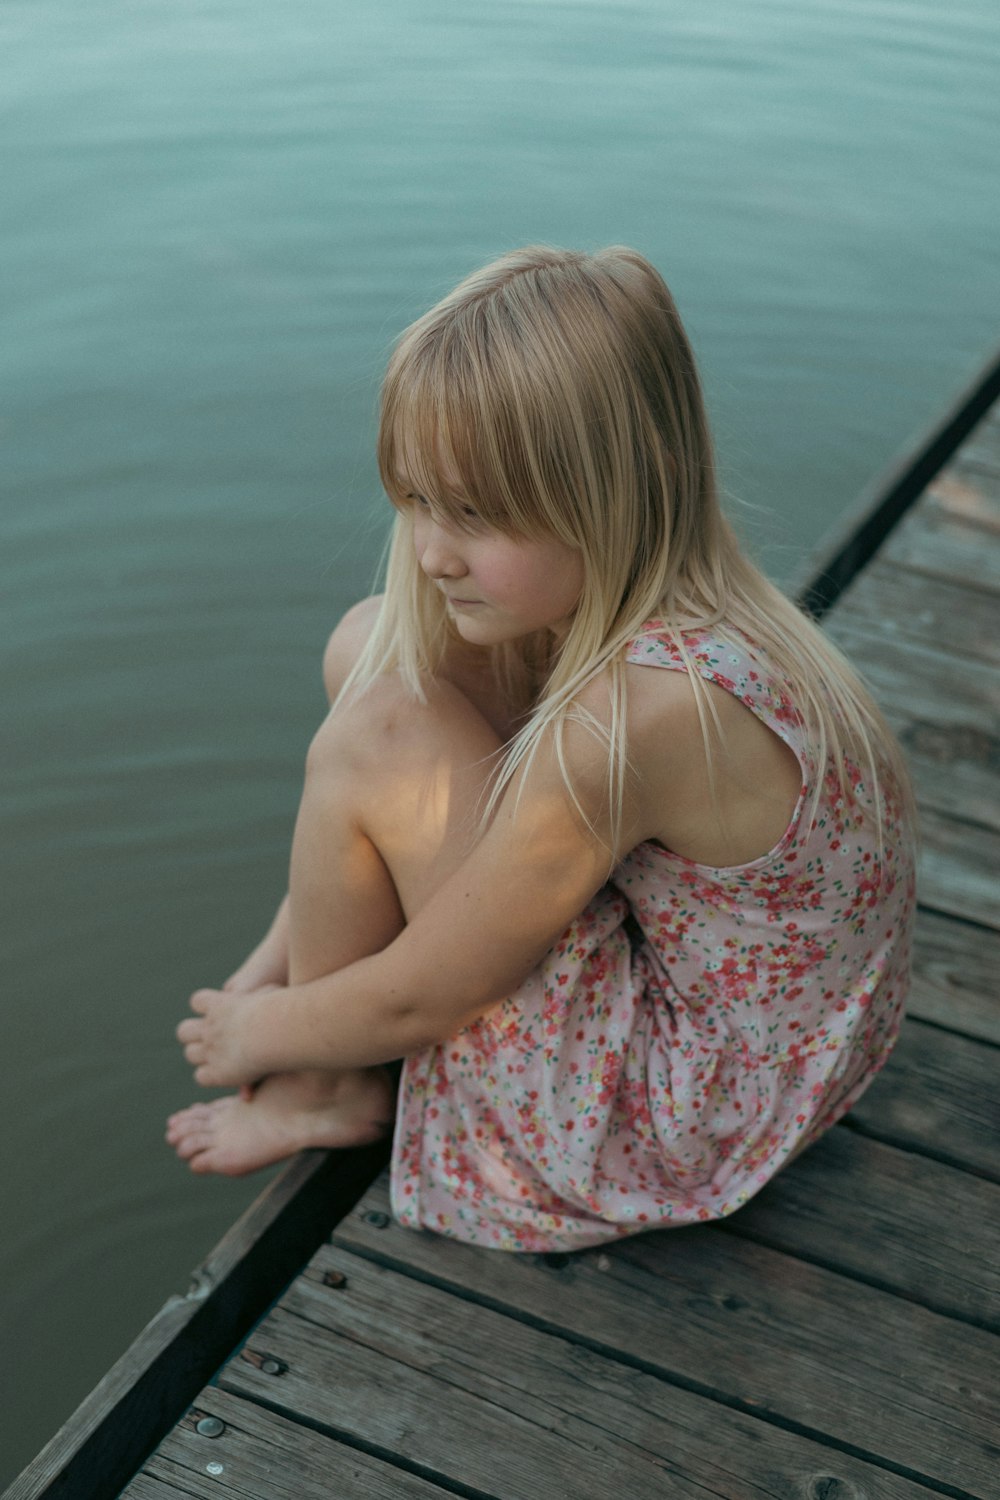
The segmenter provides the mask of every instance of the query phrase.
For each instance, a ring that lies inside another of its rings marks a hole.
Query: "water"
[[[1000,18],[993,0],[959,0],[947,10],[919,0],[719,0],[710,7],[668,0],[494,0],[490,7],[394,0],[370,7],[291,0],[276,8],[239,0],[7,0],[0,26],[5,71],[0,282],[3,292],[2,696],[5,1018],[3,1128],[0,1483],[40,1446],[261,1185],[191,1180],[161,1144],[162,1117],[193,1094],[171,1035],[192,987],[221,980],[257,936],[281,890],[305,743],[321,711],[318,654],[339,611],[370,586],[385,518],[371,459],[376,382],[393,335],[469,268],[517,243],[636,244],[667,274],[701,357],[735,516],[773,572],[786,578],[863,483],[946,404],[997,342],[996,67]]]

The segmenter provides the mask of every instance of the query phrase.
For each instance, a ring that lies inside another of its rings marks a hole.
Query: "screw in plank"
[[[364,1214],[363,1218],[364,1222],[374,1228],[381,1229],[388,1227],[391,1221],[389,1215],[380,1211],[369,1211]]]
[[[225,1423],[216,1416],[207,1416],[200,1419],[196,1425],[196,1431],[202,1436],[215,1439],[225,1433]]]
[[[206,1473],[213,1476],[221,1476],[224,1472],[224,1465],[217,1462],[213,1462],[206,1465]]]
[[[347,1278],[345,1274],[339,1271],[333,1270],[329,1270],[324,1273],[322,1279],[324,1285],[333,1289],[342,1290],[347,1286]]]
[[[240,1355],[243,1359],[266,1374],[278,1376],[285,1373],[288,1368],[287,1363],[272,1355],[245,1348]]]

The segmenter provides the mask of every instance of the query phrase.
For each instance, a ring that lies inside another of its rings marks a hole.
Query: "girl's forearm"
[[[422,1004],[393,982],[381,953],[323,977],[267,995],[265,1001],[242,1013],[243,1041],[249,1068],[258,1076],[274,1072],[291,1072],[319,1068],[336,1070],[366,1067],[405,1057],[448,1036],[461,1025],[429,1005]]]

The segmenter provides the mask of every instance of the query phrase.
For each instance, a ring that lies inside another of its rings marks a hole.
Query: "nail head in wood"
[[[225,1423],[216,1416],[207,1416],[200,1419],[196,1425],[196,1431],[202,1436],[215,1439],[225,1433]]]
[[[248,1349],[243,1349],[242,1354],[243,1359],[266,1374],[276,1376],[284,1374],[288,1368],[287,1363],[272,1355]]]
[[[328,1270],[323,1275],[322,1280],[324,1285],[333,1289],[342,1290],[347,1286],[347,1278],[345,1274],[339,1271],[333,1270]]]
[[[389,1215],[380,1211],[370,1211],[363,1214],[364,1222],[372,1227],[380,1229],[388,1227],[391,1221]]]

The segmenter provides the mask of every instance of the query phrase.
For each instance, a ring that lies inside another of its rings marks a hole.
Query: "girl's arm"
[[[365,1067],[412,1054],[457,1032],[517,988],[595,893],[624,852],[652,832],[641,795],[633,795],[626,807],[621,848],[609,848],[606,755],[599,743],[582,727],[568,724],[563,744],[569,771],[587,820],[571,805],[552,744],[545,745],[528,773],[510,787],[491,825],[469,857],[384,950],[322,978],[261,997],[234,998],[205,990],[191,997],[197,1016],[182,1023],[177,1032],[199,1083],[212,1086],[248,1083],[272,1072]]]

